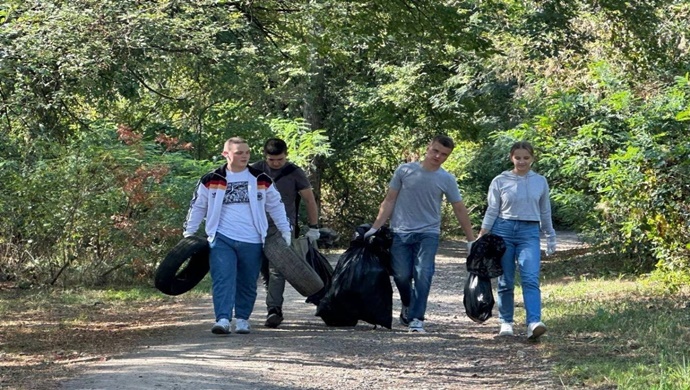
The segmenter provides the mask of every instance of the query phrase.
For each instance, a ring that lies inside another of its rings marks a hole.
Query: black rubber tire
[[[273,233],[268,235],[265,241],[263,250],[265,255],[276,270],[278,270],[297,292],[303,296],[307,297],[320,291],[325,286],[318,273],[308,264],[305,258],[301,258],[294,249],[285,242],[280,233],[277,230]]]
[[[210,269],[209,262],[209,245],[207,239],[197,236],[191,236],[182,239],[168,254],[158,267],[156,271],[154,282],[156,288],[165,294],[174,296],[182,294],[192,289],[203,279]],[[180,269],[187,260],[189,260],[184,268]]]

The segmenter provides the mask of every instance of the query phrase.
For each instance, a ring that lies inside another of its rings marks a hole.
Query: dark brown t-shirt
[[[270,168],[266,162],[263,160],[252,164],[252,167],[260,170],[267,174],[274,179],[279,176],[278,181],[274,183],[281,196],[282,200],[285,205],[287,215],[293,227],[297,220],[297,212],[296,201],[299,191],[312,187],[304,171],[292,163],[288,162],[280,169],[276,170]],[[294,165],[296,169],[286,175],[279,175],[290,165]],[[273,224],[269,216],[269,224]]]

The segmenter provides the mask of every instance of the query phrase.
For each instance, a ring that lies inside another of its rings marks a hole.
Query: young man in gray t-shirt
[[[277,138],[271,138],[264,143],[264,160],[254,163],[252,167],[261,170],[272,178],[285,206],[288,219],[293,227],[293,231],[298,234],[297,225],[300,199],[305,200],[309,229],[305,236],[314,241],[318,240],[320,234],[318,228],[318,209],[311,185],[304,171],[294,164],[287,161],[288,152],[286,143],[282,140]],[[269,262],[268,269],[267,291],[266,302],[268,312],[265,326],[273,328],[278,327],[283,321],[282,305],[285,286],[285,277],[272,267]],[[269,234],[276,228],[269,218]],[[268,261],[265,257],[264,261]]]
[[[441,205],[444,196],[451,205],[468,241],[468,248],[475,239],[468,213],[457,185],[456,178],[441,167],[454,148],[454,141],[448,136],[436,136],[429,144],[423,161],[402,164],[397,168],[389,185],[387,194],[380,206],[378,215],[370,230],[363,235],[365,239],[375,234],[390,216],[393,239],[391,248],[393,276],[402,301],[402,310],[400,316],[400,323],[409,326],[409,332],[424,333],[424,318],[433,275],[435,270],[435,256],[439,243],[441,219]]]

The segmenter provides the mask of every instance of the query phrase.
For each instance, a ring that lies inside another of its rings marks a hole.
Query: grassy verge
[[[549,327],[549,335],[545,350],[556,363],[556,370],[565,388],[576,387],[630,389],[690,389],[690,308],[688,291],[680,291],[670,294],[663,284],[653,281],[647,277],[626,277],[624,265],[611,256],[574,251],[545,261],[542,288],[544,317]]]
[[[669,294],[664,285],[644,277],[628,277],[625,266],[612,257],[581,250],[570,250],[545,259],[542,275],[543,316],[550,330],[540,346],[547,359],[555,363],[555,372],[565,388],[626,389],[689,389],[690,384],[690,293],[688,289]],[[207,279],[193,291],[178,297],[165,297],[152,287],[133,287],[96,290],[23,290],[0,284],[0,389],[50,389],[57,379],[69,377],[72,369],[81,363],[106,359],[116,354],[131,351],[132,346],[174,336],[177,324],[189,316],[189,302],[197,300],[209,292],[210,284]],[[516,323],[524,323],[524,310],[516,310]],[[517,291],[516,300],[522,295]]]
[[[108,359],[112,356],[132,350],[132,345],[142,345],[143,340],[151,342],[175,334],[176,324],[186,319],[188,303],[198,299],[209,291],[210,284],[206,279],[192,291],[177,297],[164,296],[154,288],[145,286],[139,287],[111,288],[99,290],[23,290],[8,284],[0,284],[0,389],[51,389],[59,379],[68,378],[73,369],[84,363]]]

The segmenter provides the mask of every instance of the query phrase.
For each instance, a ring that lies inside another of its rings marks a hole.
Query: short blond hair
[[[240,137],[231,137],[225,141],[223,149],[228,149],[231,144],[248,144],[248,142],[244,139]]]

